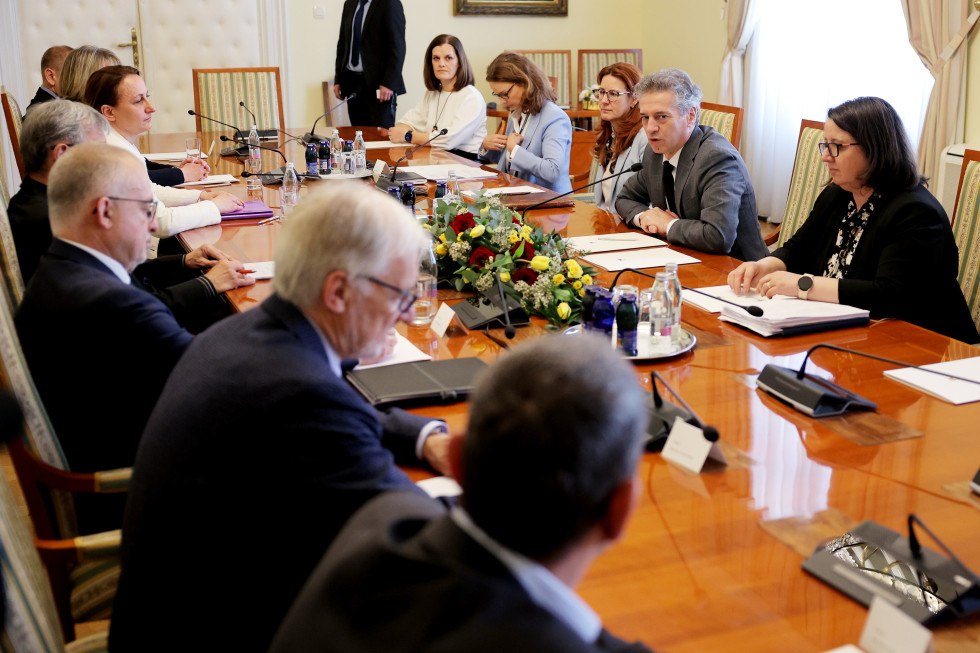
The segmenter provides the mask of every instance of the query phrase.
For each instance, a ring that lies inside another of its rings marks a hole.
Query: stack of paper
[[[637,231],[627,233],[615,233],[591,236],[581,236],[565,238],[565,242],[568,247],[579,252],[595,253],[666,246],[667,242]]]
[[[619,251],[597,254],[591,254],[582,258],[587,262],[612,272],[619,271],[629,268],[637,269],[663,267],[669,262],[680,264],[700,263],[700,260],[675,250],[664,247],[659,247],[655,249],[646,249]]]
[[[746,311],[730,304],[722,304],[720,319],[740,325],[766,337],[777,335],[791,335],[829,329],[863,325],[869,321],[869,311],[851,306],[806,300],[780,295],[768,300],[758,295],[737,296],[726,286],[698,290],[715,290],[711,294],[743,306],[758,305],[764,312],[760,318],[752,316]]]
[[[187,182],[177,185],[181,187],[192,186],[225,185],[238,182],[238,178],[229,174],[219,174],[215,175],[211,175],[204,179],[197,181]]]
[[[921,366],[921,368],[976,381],[974,383],[924,371],[912,367],[885,371],[885,376],[899,381],[926,393],[956,405],[980,401],[980,357],[963,359]]]
[[[490,179],[498,177],[496,172],[484,170],[478,167],[474,167],[461,164],[437,164],[435,165],[405,166],[400,167],[399,171],[411,172],[422,176],[431,181],[439,181],[448,179],[449,171],[455,171],[459,180]]]

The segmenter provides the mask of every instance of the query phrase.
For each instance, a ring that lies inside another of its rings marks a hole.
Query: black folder
[[[346,379],[375,407],[421,405],[461,401],[472,391],[477,375],[488,366],[477,357],[404,363],[347,372]]]

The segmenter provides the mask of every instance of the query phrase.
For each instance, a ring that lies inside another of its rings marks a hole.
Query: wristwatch
[[[810,291],[813,285],[813,274],[805,274],[798,279],[798,297],[803,300],[807,300],[809,291]]]
[[[406,143],[410,143],[412,142],[413,132],[414,131],[411,130],[407,131],[404,138]]]

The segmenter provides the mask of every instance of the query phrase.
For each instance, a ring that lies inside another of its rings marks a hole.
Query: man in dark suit
[[[202,650],[265,651],[282,617],[343,523],[361,505],[386,489],[422,493],[395,464],[430,464],[440,471],[447,468],[448,435],[444,423],[394,410],[380,414],[342,378],[343,360],[379,357],[391,326],[408,317],[414,304],[419,252],[428,237],[394,200],[366,186],[341,184],[303,199],[277,237],[273,296],[254,309],[226,319],[198,336],[172,375],[147,426],[136,461],[123,529],[122,570],[110,634],[112,651]]]
[[[404,11],[400,0],[346,0],[343,9],[335,63],[335,80],[334,93],[339,100],[357,94],[346,104],[351,124],[355,126],[375,126],[389,128],[395,124],[396,96],[406,92],[402,75],[405,52],[405,20]]]
[[[714,254],[727,254],[740,260],[755,261],[769,254],[761,234],[754,192],[745,164],[738,152],[726,138],[711,128],[696,124],[702,96],[701,90],[683,70],[667,69],[645,77],[635,86],[634,92],[639,101],[641,120],[650,145],[643,159],[643,169],[624,184],[616,202],[617,211],[628,225],[665,237],[670,243]]]
[[[54,239],[27,288],[15,320],[26,360],[72,471],[91,472],[132,465],[140,435],[167,376],[192,339],[162,302],[131,284],[129,273],[146,258],[147,248],[156,226],[152,188],[138,161],[128,153],[105,144],[85,143],[73,146],[52,168],[47,196]],[[109,506],[110,500],[85,503],[76,499],[80,527],[84,533],[120,527],[122,498]]]
[[[640,490],[636,472],[647,421],[645,405],[634,371],[601,339],[583,338],[574,343],[553,337],[536,339],[499,359],[480,381],[470,400],[471,412],[467,436],[454,439],[450,459],[463,490],[459,506],[447,514],[429,499],[396,491],[380,496],[351,518],[311,577],[281,626],[269,653],[380,651],[391,653],[426,651],[595,653],[601,651],[648,651],[642,644],[627,644],[604,631],[599,618],[573,590],[596,557],[622,534]]]
[[[51,100],[60,98],[58,80],[62,66],[66,57],[74,48],[63,45],[49,47],[42,55],[41,64],[42,84],[37,91],[25,111],[29,112],[33,107]]]
[[[105,142],[108,124],[100,114],[86,105],[66,100],[54,100],[34,109],[24,122],[21,134],[20,147],[27,173],[19,190],[11,199],[8,212],[23,281],[28,284],[52,239],[47,197],[47,183],[50,172],[56,161],[74,145],[85,142]],[[252,279],[237,273],[242,264],[209,245],[205,245],[185,255],[161,256],[138,265],[132,275],[134,283],[155,295],[171,309],[179,323],[193,332],[198,332],[228,312],[219,295],[233,288],[254,283]]]

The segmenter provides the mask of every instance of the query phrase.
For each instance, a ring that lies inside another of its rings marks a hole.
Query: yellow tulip
[[[583,289],[578,290],[578,293],[580,297],[584,297],[585,293],[584,287]]]
[[[565,264],[569,277],[573,279],[577,279],[583,276],[583,271],[580,265],[576,261],[572,260],[568,260]]]
[[[557,307],[557,314],[561,320],[567,320],[571,314],[571,309],[568,303],[562,301]]]
[[[581,280],[583,284],[587,285],[591,285],[593,282],[593,280],[591,276],[586,274],[586,275],[582,276]]]
[[[485,230],[485,226],[481,224],[478,224],[470,230],[470,238],[476,238],[484,234]]]
[[[500,271],[499,275],[501,282],[505,283],[510,281],[511,277],[511,275],[506,271]]]
[[[547,256],[539,255],[532,258],[530,262],[530,266],[534,269],[538,271],[545,271],[549,269],[550,265],[550,260]]]
[[[513,231],[509,234],[508,239],[511,244],[515,244],[519,239],[519,237],[516,231]]]
[[[441,243],[436,246],[435,251],[438,256],[443,256],[447,254],[448,250],[445,244]]]
[[[447,239],[444,233],[439,235],[439,238],[442,243],[446,243],[447,241]]]
[[[555,285],[559,285],[565,281],[565,276],[559,273],[553,276],[553,282]]]
[[[531,226],[527,225],[523,225],[521,229],[521,236],[527,237],[531,234],[533,230]]]

